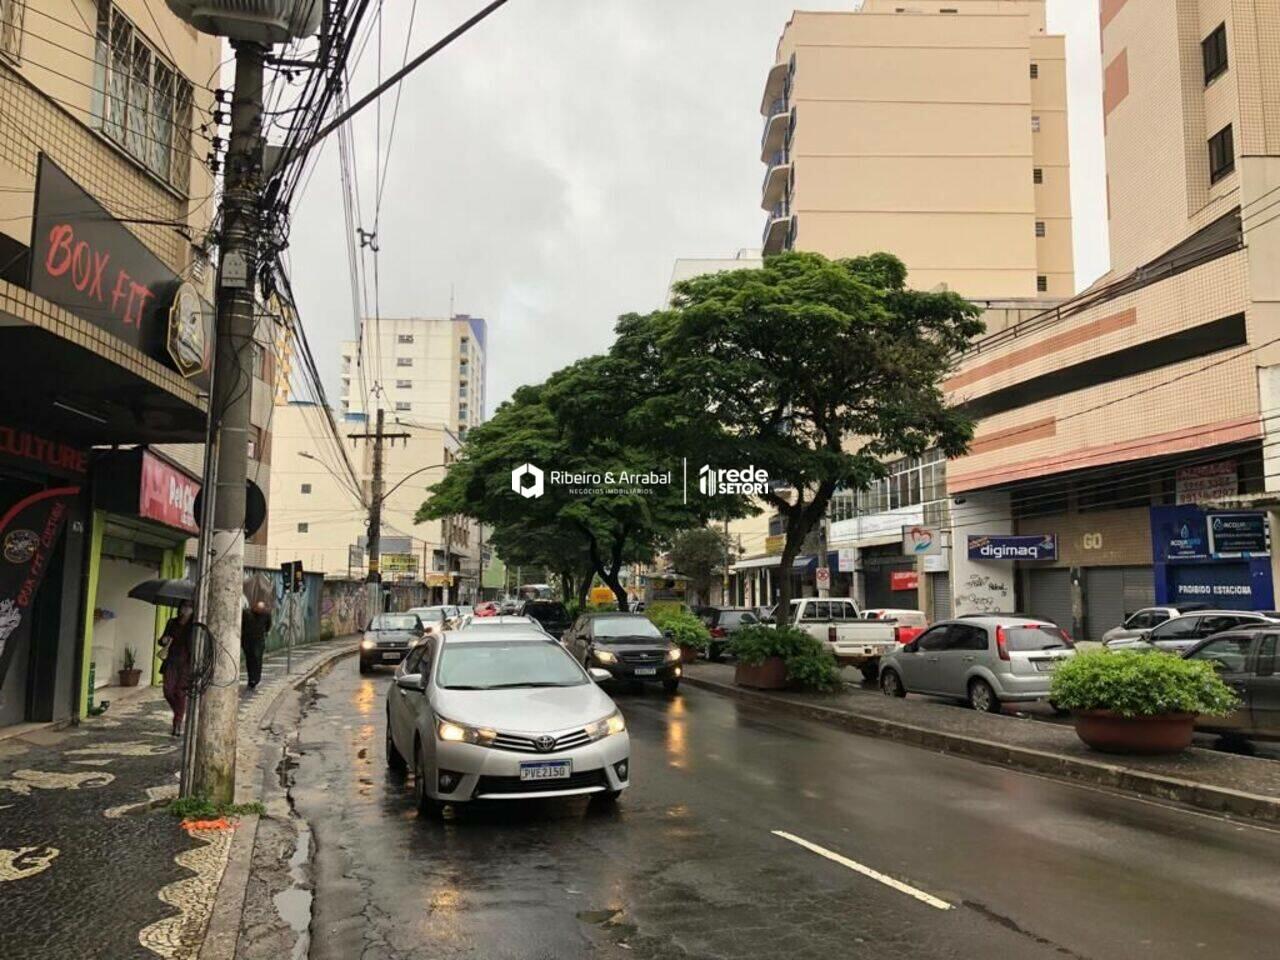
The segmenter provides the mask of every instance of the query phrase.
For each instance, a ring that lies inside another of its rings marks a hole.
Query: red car
[[[499,612],[499,604],[490,601],[481,603],[476,606],[473,612],[473,616],[477,618],[498,616]]]
[[[869,619],[894,620],[897,624],[896,633],[898,642],[904,645],[911,642],[924,632],[928,625],[927,619],[923,611],[904,609],[882,608],[863,610],[863,616]]]

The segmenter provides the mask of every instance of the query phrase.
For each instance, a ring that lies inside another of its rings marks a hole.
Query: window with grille
[[[1048,280],[1046,275],[1037,275],[1037,291],[1043,293],[1048,291]]]
[[[298,522],[296,527],[297,532],[304,534],[309,532],[309,524],[306,522]]]
[[[1229,65],[1226,27],[1224,22],[1218,26],[1211,34],[1202,41],[1202,48],[1204,75],[1204,82],[1206,86],[1219,76],[1227,71]]]
[[[397,401],[395,404],[395,410],[398,412],[409,412],[411,409],[411,403],[406,401]]]
[[[1039,79],[1039,68],[1037,63],[1030,63],[1030,79]]]
[[[24,14],[26,3],[21,0],[0,0],[0,53],[14,61],[20,61]]]
[[[107,0],[99,0],[96,36],[94,88],[91,111],[92,124],[109,139],[162,180],[184,193],[188,190],[191,158],[192,85],[150,45],[142,33]],[[0,9],[7,20],[10,0],[0,0]],[[6,35],[0,26],[0,41]]]
[[[1037,238],[1044,238],[1046,235],[1046,224],[1042,221],[1035,221],[1035,234]]]
[[[405,379],[398,379],[396,382],[396,389],[408,389],[412,387],[412,381]]]
[[[1032,132],[1040,132],[1041,126],[1041,118],[1037,115],[1032,115],[1031,120]]]
[[[312,493],[312,484],[308,483],[302,483],[300,486],[302,494],[308,494]]]
[[[411,334],[399,334],[396,341],[401,344],[410,344],[414,343],[414,336]]]
[[[1233,127],[1229,124],[1208,141],[1210,164],[1211,183],[1215,183],[1232,172],[1234,168],[1234,150]]]
[[[1038,185],[1043,184],[1044,182],[1044,173],[1042,168],[1033,168],[1033,182]]]
[[[396,362],[398,367],[411,367],[413,364],[413,359],[408,357],[398,357]]]

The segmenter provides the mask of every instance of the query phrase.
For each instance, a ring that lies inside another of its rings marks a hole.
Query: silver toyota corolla
[[[387,693],[386,756],[392,769],[412,768],[418,810],[426,816],[471,800],[502,800],[589,795],[611,803],[630,785],[629,740],[622,714],[596,681],[558,642],[534,626],[523,629],[461,631],[426,637],[404,661]]]

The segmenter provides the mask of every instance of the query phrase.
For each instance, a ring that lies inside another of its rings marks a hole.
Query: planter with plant
[[[646,615],[654,625],[680,647],[682,662],[692,662],[698,659],[705,650],[710,640],[710,632],[703,622],[695,615],[678,604],[655,604],[646,611]]]
[[[764,625],[751,625],[736,631],[730,643],[730,649],[736,658],[735,683],[742,686],[764,689],[779,689],[790,686],[813,690],[829,690],[837,688],[840,682],[838,665],[825,644],[797,628],[788,626],[775,629]]]
[[[1100,651],[1080,654],[1059,664],[1052,680],[1051,700],[1059,707],[1073,711],[1077,736],[1093,749],[1108,753],[1157,754],[1177,753],[1189,747],[1197,715],[1224,716],[1238,706],[1237,696],[1224,684],[1211,663],[1162,654],[1131,651],[1113,652]]]
[[[141,670],[136,668],[136,653],[133,647],[126,645],[123,657],[123,668],[118,671],[119,683],[121,687],[133,687],[138,685],[140,681]]]

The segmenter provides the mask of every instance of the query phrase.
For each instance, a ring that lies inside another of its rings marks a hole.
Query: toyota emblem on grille
[[[543,735],[536,738],[534,742],[539,752],[550,752],[554,749],[556,742],[554,737],[547,735]]]

